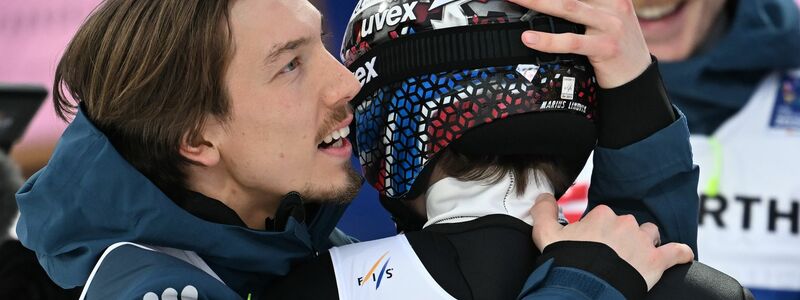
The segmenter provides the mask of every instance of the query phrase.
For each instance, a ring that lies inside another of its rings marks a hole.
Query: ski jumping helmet
[[[597,85],[593,70],[586,57],[572,54],[549,54],[528,49],[521,41],[522,31],[533,30],[555,33],[583,33],[584,27],[565,20],[534,12],[504,0],[361,0],[356,7],[346,30],[340,57],[362,85],[361,91],[351,102],[355,116],[351,138],[362,166],[365,179],[378,191],[383,205],[396,216],[401,200],[414,198],[425,192],[426,184],[438,154],[448,147],[454,147],[461,153],[479,155],[547,155],[561,158],[569,180],[574,181],[596,144],[596,119]]]

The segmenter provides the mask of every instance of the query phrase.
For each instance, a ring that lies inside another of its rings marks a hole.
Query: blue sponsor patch
[[[800,130],[800,77],[787,74],[782,74],[779,89],[777,94],[776,101],[770,121],[770,127],[774,128]]]

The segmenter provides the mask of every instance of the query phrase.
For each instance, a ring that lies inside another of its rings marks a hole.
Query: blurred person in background
[[[800,20],[795,0],[637,0],[633,2],[650,51],[661,61],[661,70],[670,99],[685,113],[690,129],[695,162],[702,167],[699,189],[701,198],[698,241],[701,261],[731,275],[750,288],[758,299],[800,299],[800,181],[797,174],[800,170],[800,65]],[[584,184],[589,180],[588,171],[581,175]]]

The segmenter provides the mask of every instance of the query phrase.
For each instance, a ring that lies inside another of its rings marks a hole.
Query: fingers
[[[533,219],[533,235],[534,243],[542,250],[548,245],[554,242],[548,237],[553,236],[554,231],[557,231],[563,227],[558,221],[558,208],[556,200],[552,194],[540,194],[530,211]]]
[[[612,209],[605,205],[598,205],[591,210],[585,215],[583,219],[589,220],[590,219],[596,219],[603,220],[606,221],[601,224],[606,227],[608,223],[616,219],[617,216]]]
[[[660,238],[660,234],[658,228],[655,224],[649,222],[641,225],[640,226],[640,230],[642,230],[649,238],[649,239],[653,241],[653,246],[657,247],[661,244]]]
[[[543,225],[547,225],[549,223],[557,223],[558,207],[555,199],[553,195],[545,193],[539,195],[530,211],[535,226]]]
[[[679,243],[670,243],[656,248],[657,254],[661,259],[662,262],[664,263],[663,268],[665,270],[677,264],[682,264],[691,262],[694,258],[694,255],[691,249],[688,245]]]
[[[638,77],[652,62],[646,42],[642,34],[631,0],[508,0],[538,12],[566,19],[586,26],[585,34],[579,35],[566,33],[562,34],[528,31],[523,34],[522,40],[529,48],[548,53],[570,53],[587,56],[595,71],[600,87],[608,89],[618,87]]]
[[[510,1],[540,13],[558,17],[568,20],[572,22],[585,25],[590,27],[603,28],[608,24],[609,16],[592,6],[577,0],[508,0]]]
[[[570,53],[594,57],[610,57],[615,55],[619,50],[619,46],[608,40],[596,35],[580,35],[572,33],[568,33],[556,34],[532,31],[525,31],[522,36],[522,40],[525,45],[531,48],[542,52],[551,53]]]

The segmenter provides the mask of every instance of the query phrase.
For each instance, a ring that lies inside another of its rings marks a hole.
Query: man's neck
[[[543,175],[531,174],[524,193],[520,194],[516,193],[516,179],[509,171],[502,179],[495,183],[491,183],[471,181],[463,181],[450,177],[439,180],[429,188],[425,196],[428,221],[425,226],[436,224],[466,222],[491,214],[506,214],[519,219],[529,224],[533,221],[529,211],[540,193],[553,193],[550,183]]]
[[[215,176],[211,174],[204,174],[197,176],[190,176],[190,189],[196,192],[221,202],[226,206],[233,210],[246,225],[249,228],[257,230],[265,230],[265,219],[273,217],[280,203],[281,197],[260,194],[244,187],[229,176]]]

